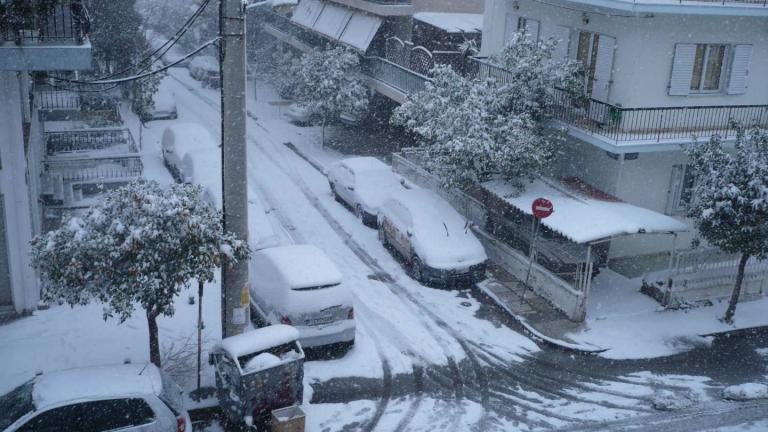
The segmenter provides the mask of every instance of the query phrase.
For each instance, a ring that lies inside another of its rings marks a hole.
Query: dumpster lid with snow
[[[299,334],[298,330],[291,326],[279,324],[257,329],[233,336],[224,339],[215,346],[213,352],[222,351],[228,353],[231,357],[236,359],[283,345],[295,342],[299,339]]]
[[[569,188],[564,184],[552,179],[539,178],[526,185],[525,191],[515,197],[513,184],[499,180],[489,181],[481,184],[486,190],[496,195],[517,209],[528,215],[532,215],[531,203],[538,198],[545,198],[553,203],[554,213],[541,221],[543,225],[576,243],[584,244],[613,237],[637,234],[684,232],[690,230],[686,224],[672,217],[647,209],[624,202],[610,196],[584,192],[584,187]]]

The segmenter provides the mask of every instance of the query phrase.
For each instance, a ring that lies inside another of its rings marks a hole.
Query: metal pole
[[[198,318],[197,347],[197,388],[198,396],[200,391],[201,385],[201,354],[202,350],[201,346],[202,338],[202,331],[203,327],[202,314],[203,290],[204,284],[202,280],[198,280],[199,287],[198,292],[199,295],[198,300]]]
[[[248,240],[247,210],[246,103],[246,71],[245,14],[242,0],[220,0],[220,29],[221,45],[220,50],[221,90],[222,175],[224,228],[243,240]],[[231,266],[224,265],[222,271],[222,336],[226,337],[243,333],[249,321],[248,265],[245,260]]]
[[[537,236],[539,221],[537,217],[533,216],[532,229],[532,235],[530,247],[529,258],[530,258],[525,280],[523,294],[522,299],[525,300],[526,294],[528,290],[528,286],[533,263],[535,258],[535,244]]]

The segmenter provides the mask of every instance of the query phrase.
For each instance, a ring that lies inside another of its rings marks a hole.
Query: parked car
[[[201,56],[197,56],[192,60],[190,62],[188,67],[191,75],[193,78],[201,82],[204,87],[219,88],[221,84],[220,71],[219,63],[215,57],[203,55]]]
[[[438,283],[475,282],[485,278],[487,256],[482,245],[473,233],[468,222],[453,209],[451,205],[434,193],[425,189],[415,188],[394,194],[382,204],[378,219],[379,239],[385,246],[389,246],[405,260],[410,275],[416,280],[427,283]]]
[[[402,178],[393,172],[390,166],[373,157],[355,157],[342,160],[332,165],[327,173],[330,188],[336,200],[347,205],[364,224],[377,228],[377,216],[384,201],[395,192],[405,190],[406,184]]]
[[[304,353],[298,341],[299,333],[294,327],[283,325],[273,325],[225,338],[212,349],[209,355],[209,363],[214,366],[219,404],[229,423],[233,425],[259,425],[273,410],[302,404],[303,394],[303,377]]]
[[[308,125],[319,124],[321,120],[319,115],[311,112],[306,106],[296,103],[292,103],[288,108],[285,115],[291,122],[300,125]]]
[[[119,365],[82,368],[41,374],[4,395],[0,396],[0,431],[9,432],[22,431],[59,432],[93,431],[192,432],[190,417],[184,408],[181,388],[172,379],[152,364],[123,364]]]
[[[217,147],[211,144],[217,142],[211,136],[207,129],[196,123],[181,123],[168,126],[164,131],[161,140],[161,147],[163,160],[165,165],[176,180],[180,182],[189,183],[193,182],[194,167],[191,158],[187,156],[193,152],[200,152],[205,151],[212,152],[216,151]],[[215,156],[214,158],[208,160],[216,160]]]
[[[269,324],[281,324],[292,325],[299,331],[301,345],[305,348],[333,346],[347,349],[354,344],[356,328],[351,293],[343,283],[341,273],[323,251],[313,245],[289,245],[264,249],[254,253],[250,261],[251,275],[251,305],[254,313]]]
[[[146,112],[141,115],[141,120],[144,122],[156,120],[168,120],[177,119],[178,117],[177,109],[175,101],[175,97],[173,93],[169,91],[159,91],[154,98],[154,105],[153,109]]]

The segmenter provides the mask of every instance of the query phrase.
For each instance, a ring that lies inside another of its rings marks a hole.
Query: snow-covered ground
[[[629,280],[606,268],[593,281],[587,311],[587,319],[583,330],[567,334],[568,338],[580,343],[589,344],[607,349],[601,356],[613,359],[633,359],[659,357],[679,353],[711,342],[712,338],[707,335],[768,325],[768,298],[747,302],[739,303],[733,325],[720,321],[727,307],[727,302],[720,302],[708,307],[665,311],[655,300],[639,292],[639,280]]]

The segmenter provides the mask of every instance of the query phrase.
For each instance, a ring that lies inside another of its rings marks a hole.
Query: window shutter
[[[556,59],[563,59],[568,57],[570,40],[571,38],[571,29],[567,27],[561,26],[555,26],[553,35],[552,36],[558,43],[554,52],[553,57]]]
[[[592,91],[592,97],[598,101],[607,102],[611,83],[614,60],[614,55],[616,44],[616,39],[610,36],[600,34],[599,37],[598,49],[595,67]]]
[[[690,89],[694,63],[696,54],[696,44],[677,44],[676,43],[671,76],[669,87],[669,95],[686,95],[690,94]]]
[[[536,20],[530,19],[526,19],[526,31],[534,41],[538,41],[539,37],[540,22]]]
[[[510,39],[517,30],[517,16],[513,14],[509,13],[506,15],[505,28],[505,36],[504,40],[506,46],[506,42],[510,40]]]
[[[674,165],[672,168],[670,185],[668,192],[666,209],[665,213],[669,215],[676,213],[680,196],[682,186],[684,169],[684,165]]]
[[[734,45],[733,58],[731,66],[729,82],[727,93],[730,94],[741,94],[745,93],[747,86],[747,82],[752,51],[752,45]]]

